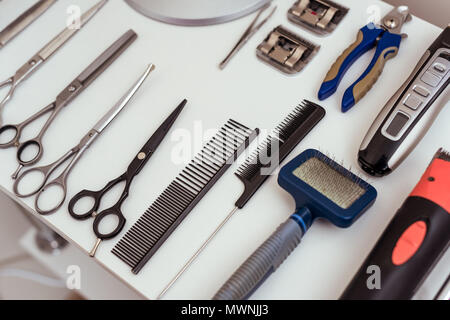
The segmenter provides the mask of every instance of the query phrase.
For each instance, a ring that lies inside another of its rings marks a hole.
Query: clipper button
[[[437,86],[441,80],[441,78],[435,75],[429,71],[428,71],[422,76],[421,80],[425,83],[433,87],[437,87]]]
[[[444,73],[446,70],[446,66],[440,63],[435,63],[433,67],[434,69],[440,73]]]
[[[419,98],[412,94],[408,95],[408,96],[404,102],[404,105],[413,110],[417,110],[422,104],[422,102]]]
[[[428,90],[421,86],[417,85],[413,88],[414,92],[415,92],[421,96],[426,98],[427,97],[431,94],[430,93]]]

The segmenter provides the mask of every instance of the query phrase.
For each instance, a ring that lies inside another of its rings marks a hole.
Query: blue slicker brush
[[[377,196],[375,188],[317,150],[310,149],[302,153],[281,169],[278,180],[279,185],[292,195],[296,203],[295,213],[272,234],[231,277],[216,294],[213,299],[218,300],[239,300],[248,299],[255,291],[284,261],[299,244],[303,236],[317,218],[322,218],[327,220],[339,227],[346,228],[352,225],[374,202]]]

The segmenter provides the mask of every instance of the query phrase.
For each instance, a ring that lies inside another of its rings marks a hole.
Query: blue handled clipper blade
[[[305,233],[316,218],[323,218],[342,228],[346,228],[352,225],[374,202],[377,196],[375,188],[317,150],[310,149],[301,154],[281,169],[278,180],[279,185],[292,195],[296,202],[296,212],[292,217],[302,228]]]

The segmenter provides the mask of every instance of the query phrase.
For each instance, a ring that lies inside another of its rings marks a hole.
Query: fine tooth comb
[[[273,131],[258,147],[256,151],[250,156],[246,160],[235,174],[243,183],[245,188],[244,192],[235,204],[235,208],[231,212],[186,264],[161,293],[158,298],[162,298],[165,294],[175,283],[190,266],[212,240],[215,236],[239,209],[242,209],[262,185],[266,181],[279,165],[303,139],[323,118],[326,113],[322,107],[305,99],[304,101],[293,110]]]
[[[178,226],[197,204],[258,135],[259,129],[252,130],[234,120],[230,119],[204,147],[201,151],[166,189],[122,238],[113,249],[112,253],[132,268],[132,272],[136,274],[140,272],[145,265]]]
[[[346,228],[352,225],[374,202],[377,196],[377,192],[372,186],[337,163],[316,150],[311,149],[302,153],[281,169],[278,180],[279,185],[294,197],[296,205],[295,213],[275,231],[239,268],[214,296],[213,300],[239,300],[248,299],[271,274],[276,271],[298,245],[315,220],[319,218],[326,219],[338,227]]]

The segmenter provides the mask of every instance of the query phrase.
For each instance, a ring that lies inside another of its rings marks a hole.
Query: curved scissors
[[[17,71],[13,76],[2,82],[0,82],[0,89],[2,88],[9,87],[9,90],[4,98],[0,100],[0,126],[2,123],[2,116],[3,110],[7,103],[11,100],[18,85],[25,80],[35,71],[78,31],[103,7],[107,0],[102,0],[82,15],[80,19],[80,28],[75,28],[71,26],[66,28],[52,40]]]
[[[18,168],[12,176],[15,180],[23,167],[31,166],[37,163],[42,157],[44,150],[42,142],[43,137],[48,129],[62,109],[69,104],[82,92],[119,57],[128,46],[138,37],[134,31],[129,30],[109,47],[76,78],[57,96],[56,100],[20,124],[14,125],[6,125],[0,128],[0,137],[9,132],[13,132],[14,136],[8,141],[0,143],[0,149],[4,149],[14,147],[18,148],[17,154]],[[43,126],[37,136],[27,141],[20,141],[23,130],[31,124],[39,119],[50,112],[50,116]],[[36,149],[32,157],[24,157],[27,149],[29,150]]]
[[[117,178],[107,183],[103,189],[96,191],[83,190],[73,197],[69,203],[68,210],[71,216],[78,220],[85,220],[94,216],[93,226],[93,230],[97,238],[96,244],[90,253],[90,257],[94,257],[101,241],[111,239],[119,235],[125,225],[126,220],[121,210],[122,205],[129,195],[129,190],[133,180],[137,176],[167,135],[170,129],[187,103],[185,99],[172,113],[145,144],[130,164],[126,172]],[[125,187],[118,201],[111,207],[100,212],[98,212],[103,197],[115,186],[125,181]],[[110,216],[115,216],[117,219],[117,226],[110,233],[103,233],[100,229],[101,221]],[[94,203],[91,209],[85,213],[75,213],[75,207],[79,201],[86,198],[93,199]]]
[[[38,213],[42,215],[48,215],[53,213],[59,209],[63,204],[67,195],[67,180],[70,173],[73,168],[85,152],[124,108],[142,85],[145,80],[154,69],[154,65],[150,64],[147,68],[145,72],[136,83],[118,103],[85,135],[78,145],[73,148],[55,162],[47,166],[32,168],[25,171],[17,178],[13,186],[13,190],[16,195],[21,198],[26,198],[36,195],[35,204],[35,208]],[[58,188],[63,192],[60,200],[52,209],[42,209],[39,204],[40,199],[47,189],[53,187]],[[21,193],[19,188],[23,179],[33,173],[40,173],[42,176],[42,180],[38,187],[33,191],[26,194]],[[57,170],[61,168],[68,161],[67,167],[63,169],[62,173],[54,179],[50,180]]]

